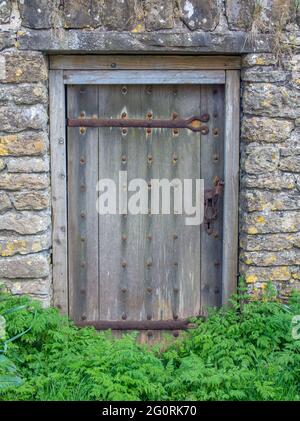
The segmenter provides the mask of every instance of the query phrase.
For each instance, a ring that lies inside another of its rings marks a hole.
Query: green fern
[[[6,314],[6,337],[0,341],[0,346],[6,342],[6,353],[0,357],[0,400],[154,400],[300,400],[300,341],[291,337],[291,321],[294,315],[300,314],[300,295],[293,292],[289,304],[282,304],[276,301],[272,285],[268,286],[262,302],[250,301],[242,281],[238,294],[231,299],[231,304],[226,308],[210,311],[207,320],[196,321],[196,328],[191,330],[181,339],[176,340],[163,351],[158,347],[151,348],[136,343],[136,334],[124,335],[122,339],[115,339],[110,332],[100,333],[91,328],[78,329],[65,317],[60,316],[55,308],[42,309],[38,303],[25,297],[0,296],[0,314]],[[16,338],[8,343],[8,338]]]

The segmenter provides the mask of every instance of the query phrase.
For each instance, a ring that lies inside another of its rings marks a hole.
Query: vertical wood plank
[[[122,236],[127,223],[126,218],[118,213],[118,199],[117,202],[117,214],[113,215],[109,214],[102,215],[98,215],[99,221],[99,280],[100,320],[122,320],[122,313],[127,311],[127,292],[128,286],[127,269],[122,267],[122,262],[126,260],[126,242],[122,242]],[[126,161],[123,165],[122,158],[122,147],[126,146],[126,138],[122,136],[122,130],[119,128],[99,128],[99,179],[105,179],[109,178],[113,180],[118,188],[119,184],[119,171],[126,170]],[[123,100],[121,90],[121,86],[99,86],[99,116],[110,118],[121,118],[123,104],[119,102]],[[118,189],[115,193],[118,195]]]
[[[225,141],[224,164],[224,177],[225,181],[224,198],[224,213],[223,236],[223,263],[222,286],[222,304],[226,304],[231,295],[236,290],[237,280],[238,248],[238,200],[239,178],[239,139],[240,117],[240,72],[237,70],[226,71],[225,100]]]
[[[68,275],[67,252],[67,240],[68,236],[67,227],[67,201],[66,172],[66,139],[65,116],[65,87],[63,81],[63,70],[50,71],[49,77],[50,99],[50,142],[51,164],[51,177],[52,207],[53,269],[53,304],[57,307],[64,313],[68,313]]]
[[[177,285],[174,285],[175,289],[174,294],[177,298],[177,314],[179,318],[184,318],[198,315],[200,311],[200,279],[201,267],[200,244],[200,233],[201,225],[186,225],[186,219],[187,215],[184,214],[176,216],[176,225],[174,234],[178,237],[174,242],[176,259],[178,263],[177,269]],[[179,129],[178,134],[173,135],[173,142],[177,160],[175,165],[173,164],[174,171],[173,176],[181,180],[184,189],[184,179],[193,179],[193,206],[196,202],[195,185],[195,179],[200,179],[201,149],[201,138],[200,134],[184,129]],[[187,118],[190,116],[200,114],[200,86],[178,85],[174,87],[176,94],[174,97],[173,109],[180,117]],[[183,213],[184,211],[184,202],[183,204]],[[178,292],[175,291],[177,286]]]
[[[69,235],[69,266],[70,300],[69,307],[71,316],[76,320],[97,320],[99,316],[98,289],[98,221],[96,209],[96,186],[98,179],[98,128],[72,128],[68,127],[68,213]],[[77,87],[68,87],[68,116],[78,117],[81,115],[87,117],[97,117],[98,99],[98,87],[91,86]]]
[[[127,234],[128,232],[127,250],[129,291],[128,304],[128,319],[135,320],[145,320],[147,317],[146,311],[151,312],[151,298],[147,292],[145,283],[147,282],[150,267],[146,266],[151,256],[145,256],[146,236],[146,222],[149,216],[140,214],[134,215],[129,213],[127,219]],[[136,178],[147,180],[147,145],[146,130],[138,128],[129,128],[126,136],[128,160],[127,166],[128,176],[128,182]],[[127,86],[128,91],[124,99],[128,115],[128,118],[146,118],[148,105],[144,85]],[[128,198],[130,199],[133,193],[129,191]]]
[[[161,214],[162,196],[160,193],[160,214],[149,216],[152,220],[152,285],[153,293],[152,302],[153,320],[168,319],[172,319],[174,314],[174,304],[173,285],[175,272],[174,269],[173,244],[174,220],[173,215],[165,215]],[[152,177],[159,180],[166,179],[170,181],[172,170],[172,161],[173,147],[172,130],[168,129],[153,129],[152,138],[152,153],[153,157],[152,166]],[[149,95],[154,119],[166,119],[171,118],[173,97],[172,99],[173,91],[172,86],[152,86],[152,93]]]
[[[210,114],[209,127],[209,134],[201,137],[201,178],[204,179],[204,185],[205,189],[210,189],[214,187],[216,177],[223,179],[224,173],[223,157],[224,141],[224,90],[222,85],[213,85],[215,86],[202,85],[201,90],[201,114],[206,113]],[[202,311],[205,312],[205,307],[219,307],[221,303],[222,253],[222,229],[223,221],[222,196],[218,204],[218,216],[217,220],[213,221],[213,232],[209,236],[203,223],[201,227],[201,301]]]

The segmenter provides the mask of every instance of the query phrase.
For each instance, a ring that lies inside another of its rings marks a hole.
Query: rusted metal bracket
[[[135,119],[123,118],[119,119],[99,118],[90,118],[68,119],[66,124],[70,127],[111,127],[130,128],[134,127],[139,128],[166,128],[177,129],[184,128],[189,129],[195,132],[201,132],[201,134],[206,134],[210,131],[207,126],[201,123],[209,121],[209,114],[204,114],[201,116],[193,116],[189,118],[183,119],[185,118],[176,117],[172,119],[167,120],[157,119]]]
[[[210,189],[206,189],[204,193],[204,224],[205,230],[209,236],[213,233],[213,222],[217,219],[219,210],[218,207],[219,199],[223,192],[224,182],[217,177],[214,188]]]
[[[179,319],[175,320],[136,320],[112,321],[105,320],[95,321],[79,321],[75,324],[80,327],[91,326],[95,327],[96,330],[106,330],[110,329],[115,330],[184,330],[195,327],[195,324],[191,323],[188,319]]]

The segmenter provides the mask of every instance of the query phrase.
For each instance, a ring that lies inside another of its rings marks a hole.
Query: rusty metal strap
[[[201,132],[201,134],[207,134],[209,130],[207,126],[201,123],[209,121],[209,114],[204,114],[201,116],[194,116],[186,119],[177,117],[172,119],[167,120],[157,119],[135,119],[123,118],[119,119],[101,118],[90,118],[68,119],[66,124],[70,127],[109,127],[132,128],[132,127],[139,128],[166,128],[177,129],[184,128],[189,129],[195,132]]]
[[[165,320],[151,321],[147,320],[143,321],[130,320],[120,321],[109,321],[105,320],[95,321],[81,321],[75,322],[77,326],[81,327],[92,326],[99,330],[106,330],[110,329],[115,330],[185,330],[196,326],[187,319],[180,319],[178,320]]]

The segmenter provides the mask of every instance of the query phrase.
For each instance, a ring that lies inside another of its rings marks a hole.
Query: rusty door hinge
[[[177,117],[169,120],[155,119],[135,119],[123,118],[119,119],[101,118],[90,118],[68,119],[66,124],[70,127],[113,127],[128,128],[132,127],[141,128],[166,128],[177,129],[184,128],[189,129],[195,132],[201,132],[201,134],[207,134],[209,130],[207,125],[201,123],[209,121],[209,114],[204,114],[200,116],[193,116],[189,118],[183,118]]]
[[[218,214],[219,208],[218,209],[219,199],[223,192],[224,182],[219,178],[216,179],[214,188],[210,189],[206,189],[204,193],[204,224],[205,230],[209,236],[213,233],[213,225],[214,221],[218,218]]]

